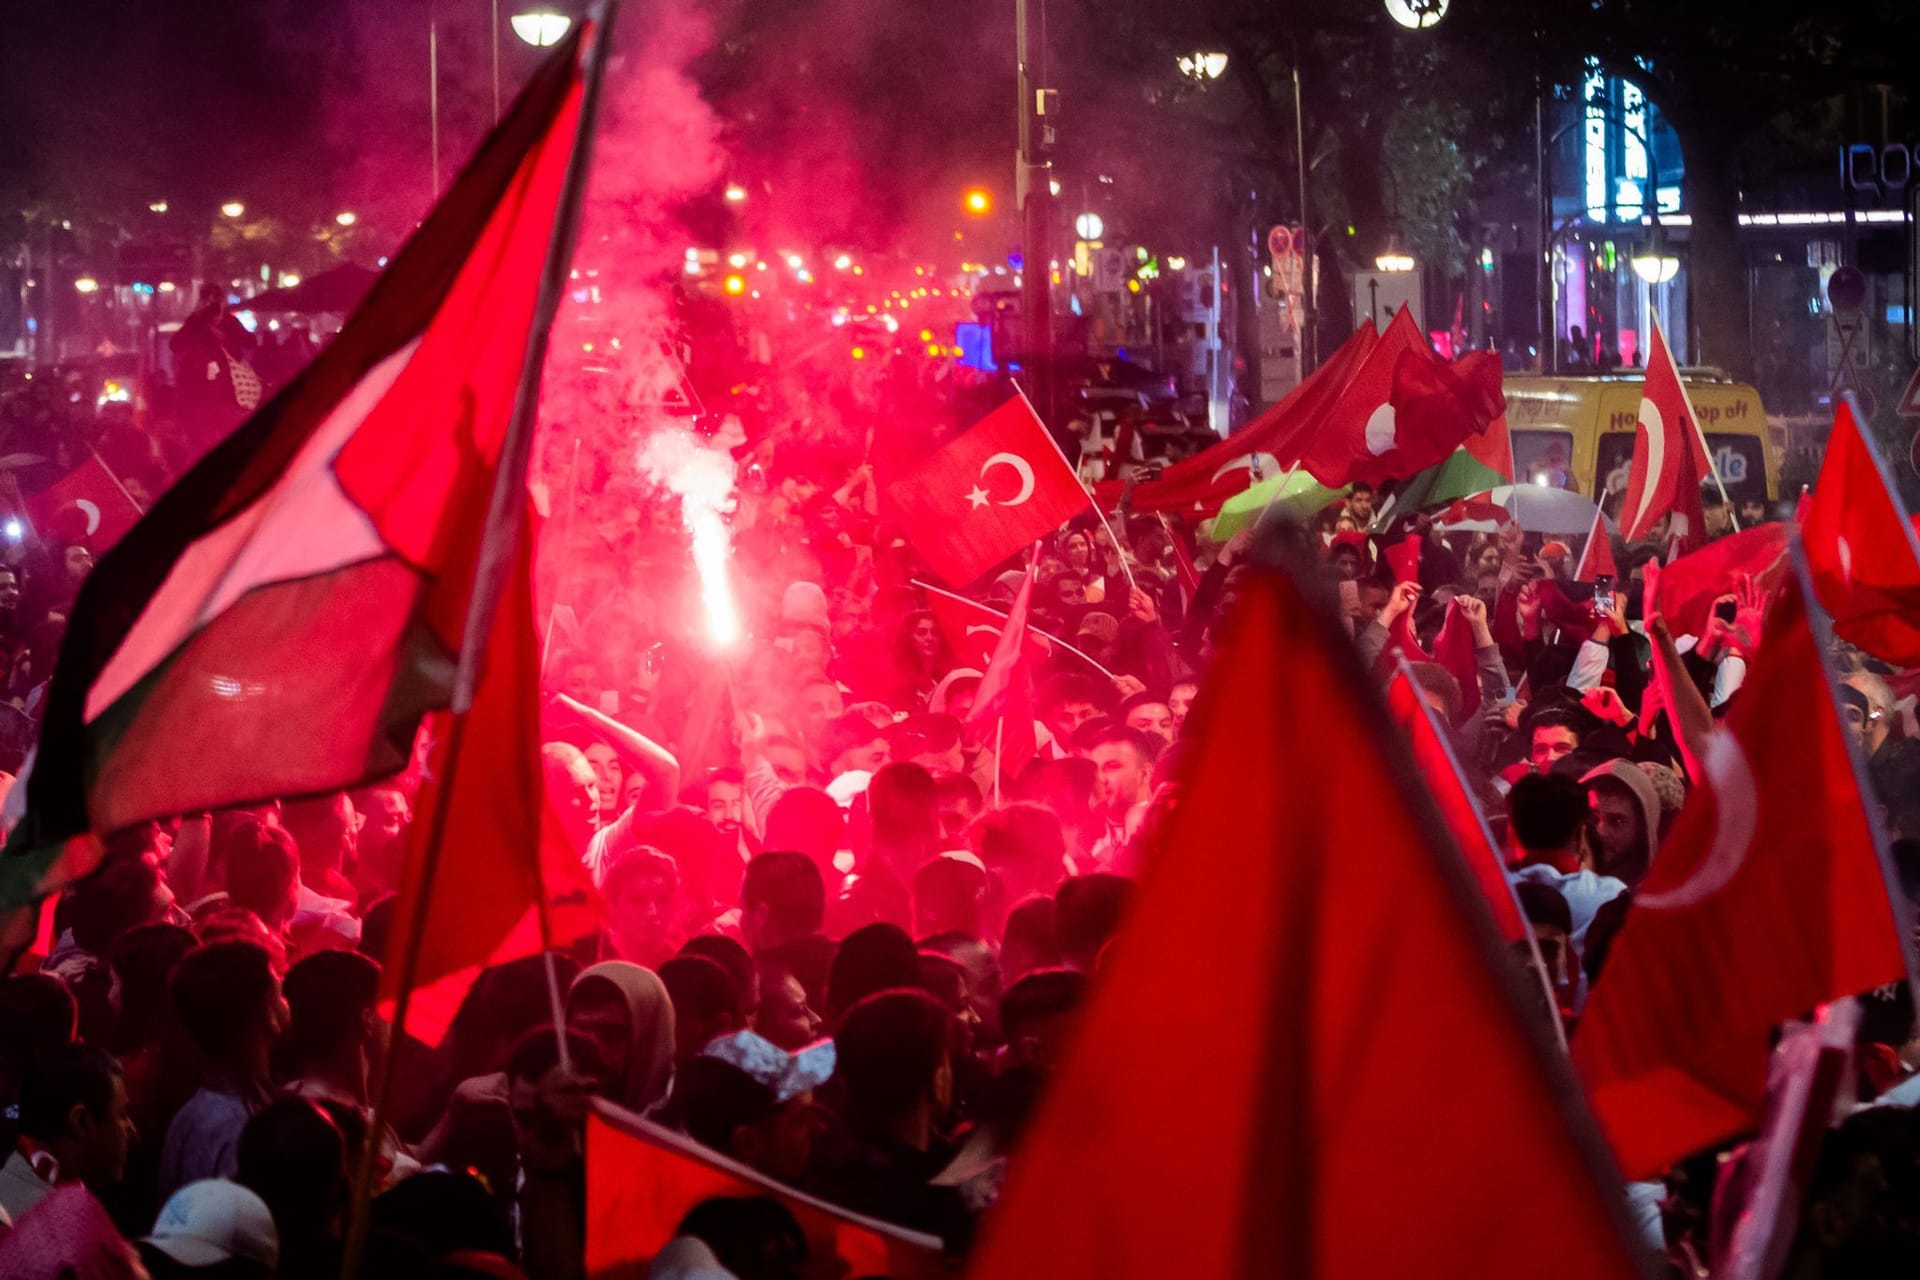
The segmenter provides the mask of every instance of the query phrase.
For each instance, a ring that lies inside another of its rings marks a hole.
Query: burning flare
[[[730,534],[724,517],[734,504],[735,462],[727,452],[707,447],[683,429],[663,429],[650,436],[639,454],[638,464],[652,481],[667,488],[680,497],[682,521],[690,535],[693,561],[698,574],[709,639],[717,648],[730,649],[741,639],[742,624],[728,577]]]

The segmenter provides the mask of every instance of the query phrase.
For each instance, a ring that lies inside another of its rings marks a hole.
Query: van
[[[1616,496],[1624,491],[1625,475],[1633,450],[1643,386],[1641,378],[1508,375],[1504,380],[1507,422],[1512,436],[1516,477],[1523,483],[1541,483],[1575,490],[1598,500],[1609,487]],[[1686,375],[1682,380],[1706,440],[1709,454],[1732,502],[1769,502],[1777,497],[1779,457],[1758,392],[1750,385]]]

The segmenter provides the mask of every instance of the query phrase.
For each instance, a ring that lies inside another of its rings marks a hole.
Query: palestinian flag
[[[402,770],[424,713],[450,704],[489,513],[530,344],[545,341],[534,320],[550,248],[572,213],[562,196],[583,124],[582,48],[594,25],[585,23],[551,57],[333,343],[305,373],[203,458],[100,563],[79,596],[49,692],[39,745],[25,777],[26,812],[0,856],[0,910],[17,909],[92,869],[104,835],[146,819],[348,787]],[[524,451],[503,464],[524,474]]]
[[[1448,457],[1408,478],[1379,513],[1373,528],[1385,529],[1393,519],[1408,512],[1427,509],[1513,483],[1511,445],[1505,414],[1501,414],[1482,432],[1472,435]]]

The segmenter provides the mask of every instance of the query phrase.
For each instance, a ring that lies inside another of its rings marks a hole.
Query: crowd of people
[[[995,637],[953,622],[882,498],[887,469],[921,450],[934,433],[871,428],[886,385],[765,421],[739,446],[731,576],[750,639],[728,652],[710,642],[678,501],[618,451],[555,436],[536,477],[552,504],[539,571],[546,635],[545,774],[603,910],[598,932],[483,972],[437,1046],[389,1031],[379,990],[418,793],[418,774],[114,832],[103,867],[52,904],[49,948],[23,956],[0,986],[0,1276],[321,1277],[339,1274],[361,1157],[374,1151],[364,1276],[584,1274],[584,1123],[595,1097],[651,1119],[774,1180],[872,1218],[929,1234],[964,1258],[1067,1043],[1163,818],[1178,802],[1190,709],[1205,692],[1208,660],[1258,528],[1217,545],[1205,525],[1088,512],[1036,549],[1029,626],[1038,652],[1033,759],[1008,768],[1005,724],[971,716]],[[1356,484],[1307,531],[1363,661],[1386,677],[1402,656],[1441,721],[1503,849],[1561,1020],[1572,1030],[1689,785],[1690,740],[1736,699],[1765,620],[1765,600],[1736,584],[1702,636],[1673,638],[1642,605],[1642,581],[1662,542],[1619,548],[1620,579],[1608,593],[1576,578],[1577,545],[1507,525],[1495,533],[1450,533],[1418,513],[1378,529],[1376,493]],[[1795,1249],[1796,1275],[1867,1275],[1913,1254],[1920,1130],[1889,1108],[1834,1132]],[[1920,743],[1911,706],[1861,654],[1847,654],[1846,711],[1870,764],[1911,890],[1920,895]],[[761,1280],[802,1274],[805,1246],[784,1210],[717,1201],[691,1212],[652,1274]],[[62,614],[88,564],[84,538],[0,566],[0,639],[55,628],[14,671],[17,711],[30,726]],[[1647,1249],[1690,1276],[1709,1261],[1713,1152],[1640,1198]],[[1870,1022],[1869,1092],[1897,1088],[1920,1061],[1910,1006],[1894,995]],[[1028,572],[1012,561],[962,593],[1004,614]],[[378,1116],[375,1083],[387,1054],[401,1064]],[[1323,856],[1365,856],[1366,815],[1354,814],[1354,845]]]

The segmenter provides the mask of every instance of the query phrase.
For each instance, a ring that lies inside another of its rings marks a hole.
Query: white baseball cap
[[[223,1178],[192,1182],[176,1191],[164,1205],[146,1242],[184,1267],[207,1267],[238,1257],[257,1262],[268,1268],[276,1267],[279,1253],[276,1229],[267,1205],[255,1192]]]

